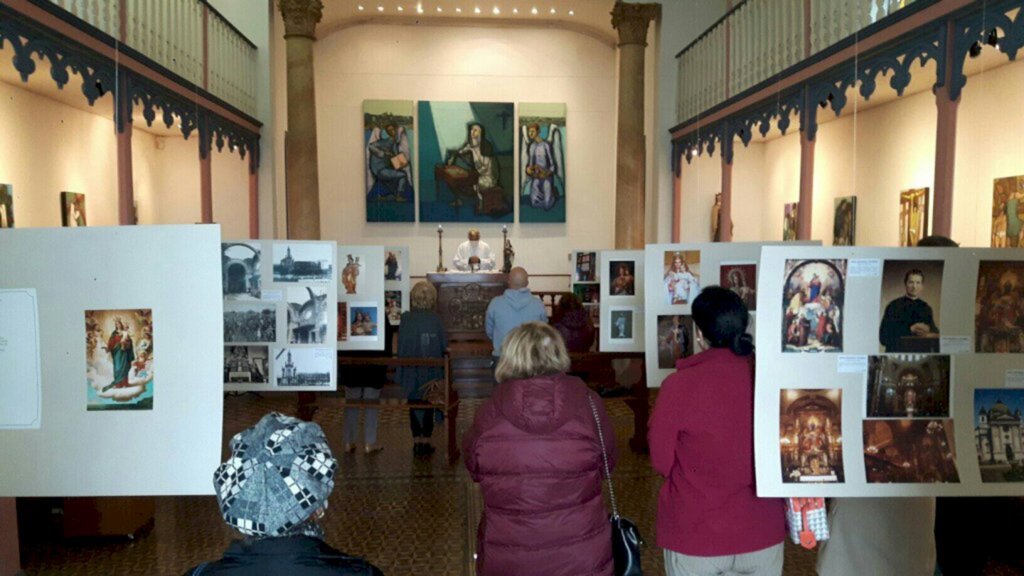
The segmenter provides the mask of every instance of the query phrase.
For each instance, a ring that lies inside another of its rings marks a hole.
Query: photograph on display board
[[[267,384],[269,375],[269,348],[265,346],[229,346],[224,347],[224,382],[235,384]]]
[[[14,201],[13,194],[13,187],[8,184],[0,184],[0,229],[15,227],[13,205]]]
[[[657,323],[658,361],[658,369],[675,369],[677,360],[691,356],[694,352],[694,332],[692,316],[687,315],[659,315]]]
[[[367,303],[351,303],[349,307],[349,339],[354,341],[363,340],[375,340],[378,334],[377,304],[372,302]]]
[[[896,356],[869,356],[866,402],[867,418],[889,417],[912,418],[946,418],[950,416],[951,372],[950,355],[900,355]]]
[[[782,475],[782,483],[841,483],[845,482],[842,452],[842,391],[838,389],[781,389],[780,394],[780,444]]]
[[[720,266],[720,276],[719,285],[728,288],[741,298],[748,311],[752,312],[756,311],[756,301],[757,263],[733,263],[723,262]]]
[[[600,304],[584,304],[584,309],[587,310],[594,325],[596,327],[600,325]]]
[[[701,289],[700,278],[700,251],[665,251],[663,257],[663,269],[664,303],[668,305],[689,305],[699,294]]]
[[[793,241],[797,240],[798,212],[799,202],[795,202],[793,203],[788,203],[784,205],[784,216],[783,237],[783,241]]]
[[[413,114],[414,102],[408,101],[365,100],[363,106],[365,156],[366,222],[413,222],[415,218],[415,199],[412,163],[415,138]]]
[[[939,331],[944,261],[885,260],[881,290],[881,307],[883,311],[879,326],[880,351],[891,353],[939,353]]]
[[[86,226],[86,218],[85,195],[80,193],[68,192],[62,192],[60,197],[62,221],[62,226],[67,227],[82,227]]]
[[[225,303],[224,308],[224,342],[229,343],[252,342],[275,342],[277,338],[276,327],[276,308],[274,304],[258,303]]]
[[[611,278],[609,289],[610,296],[635,296],[635,262],[630,260],[611,260],[609,263],[609,278]]]
[[[596,252],[580,252],[576,254],[575,273],[575,282],[594,282],[598,280],[597,275],[598,261]]]
[[[583,304],[595,304],[600,302],[600,290],[598,284],[575,284],[573,287],[573,293]]]
[[[515,185],[515,136],[517,128],[513,103],[443,102],[419,101],[418,105],[419,147],[419,213],[421,222],[512,222]]]
[[[891,420],[863,420],[863,438],[866,479],[869,484],[880,483],[956,483],[960,481],[956,465],[956,454],[954,438],[954,421],[950,419],[895,419]]]
[[[610,319],[611,329],[609,339],[621,343],[632,342],[634,338],[633,332],[634,312],[632,308],[622,309],[611,308],[610,311]]]
[[[330,377],[332,365],[336,360],[336,351],[332,349],[320,348],[282,348],[274,354],[275,377],[275,384],[279,387],[301,386],[308,387],[330,387]]]
[[[401,321],[402,307],[402,292],[398,290],[387,290],[385,293],[385,314],[391,326],[399,326]]]
[[[321,282],[330,281],[333,269],[332,262],[332,248],[330,244],[319,243],[313,244],[294,244],[274,243],[273,248],[273,282],[298,282],[302,281]]]
[[[843,259],[830,260],[786,260],[785,279],[783,294],[783,322],[782,331],[784,352],[843,352],[843,322],[847,260]]]
[[[519,177],[521,185],[520,210],[519,222],[547,222],[564,223],[566,219],[566,166],[565,161],[566,123],[566,105],[562,103],[520,103],[519,108],[520,142],[520,154]]]
[[[134,309],[130,310],[88,310],[84,313],[86,346],[87,411],[118,410],[152,410],[154,402],[154,350],[152,309]]]
[[[346,294],[357,294],[358,286],[358,277],[363,265],[360,261],[360,257],[346,254],[346,260],[343,268],[341,272],[342,282]]]
[[[976,297],[975,334],[975,352],[986,353],[1024,353],[1024,269],[1024,261],[980,261],[979,266]]]
[[[222,284],[224,297],[230,300],[259,300],[261,296],[261,248],[258,243],[234,242],[221,244],[222,256]]]
[[[401,265],[402,255],[402,251],[398,250],[388,250],[385,252],[384,271],[384,277],[385,281],[402,281],[404,272]]]
[[[978,389],[974,391],[975,441],[982,482],[1024,482],[1024,389],[1003,389]]]
[[[899,243],[900,247],[911,247],[916,246],[918,241],[928,234],[929,198],[929,188],[920,188],[900,192],[899,234],[900,233]]]
[[[347,302],[337,302],[337,342],[345,342],[348,338],[348,306]]]
[[[833,233],[833,246],[855,246],[857,198],[856,196],[849,196],[835,199]]]
[[[327,307],[327,293],[324,287],[288,287],[287,292],[287,300],[288,344],[321,344],[326,341],[328,312]]]
[[[996,248],[1013,247],[1024,247],[1024,202],[1024,176],[994,179],[991,246]]]

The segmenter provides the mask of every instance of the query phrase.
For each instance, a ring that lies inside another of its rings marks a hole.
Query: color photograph
[[[298,282],[302,281],[317,282],[326,282],[332,280],[332,248],[330,244],[318,243],[298,243],[294,244],[277,243],[273,244],[273,282]]]
[[[261,296],[261,249],[258,243],[235,242],[222,244],[222,285],[224,297],[229,300],[259,300]]]
[[[837,197],[834,202],[833,246],[854,246],[856,237],[856,220],[857,200],[857,196]]]
[[[85,195],[80,193],[66,192],[62,192],[60,198],[61,205],[62,227],[82,227],[86,226],[86,218]]]
[[[402,281],[404,272],[401,265],[402,257],[402,252],[398,250],[388,250],[385,252],[384,271],[384,277],[385,281]]]
[[[1024,247],[1024,191],[1024,175],[994,179],[991,243],[991,247],[999,248],[1012,247]]]
[[[576,254],[575,273],[575,282],[593,282],[598,281],[597,275],[598,265],[597,252],[579,252]]]
[[[387,290],[385,293],[385,314],[391,327],[400,325],[402,311],[402,302],[403,296],[401,291]]]
[[[224,382],[235,384],[264,384],[268,382],[269,372],[269,350],[267,346],[224,346]]]
[[[336,350],[324,348],[283,348],[277,350],[274,355],[275,377],[275,386],[280,387],[294,387],[298,386],[313,387],[330,387],[332,366],[336,360]]]
[[[980,353],[1024,353],[1024,282],[1024,261],[980,261],[979,266],[975,312],[975,350]]]
[[[600,302],[600,292],[598,284],[573,284],[573,293],[583,304],[595,304]]]
[[[694,331],[692,317],[687,315],[659,315],[657,324],[658,360],[658,368],[663,369],[675,369],[677,360],[690,356],[694,353]]]
[[[287,300],[288,344],[321,344],[326,341],[327,327],[327,293],[325,288],[301,287],[288,287],[287,292]]]
[[[842,452],[842,391],[838,389],[782,389],[780,393],[780,443],[782,483],[841,483],[845,482]]]
[[[566,105],[562,103],[520,103],[519,107],[520,145],[519,180],[521,184],[519,221],[523,223],[542,222],[564,223],[566,219],[566,183],[565,144],[567,136],[566,129]]]
[[[868,483],[960,483],[959,475],[957,471],[953,419],[897,419],[893,420],[863,420],[863,438],[866,478]]]
[[[749,312],[756,312],[756,299],[757,263],[733,263],[723,262],[720,266],[720,276],[719,285],[729,289],[741,297]]]
[[[413,222],[415,218],[415,196],[412,161],[415,138],[413,113],[414,103],[410,101],[365,100],[363,104],[364,144],[365,152],[366,222]]]
[[[124,410],[152,410],[154,401],[154,373],[153,318],[151,309],[136,309],[132,310],[85,310],[87,402],[87,411]]]
[[[344,266],[341,272],[341,280],[346,294],[357,294],[358,288],[358,277],[362,269],[363,265],[359,256],[354,256],[351,254],[346,254],[346,260],[343,262]]]
[[[783,352],[843,352],[843,323],[846,271],[847,260],[832,260],[787,260],[782,306],[784,319],[782,328]]]
[[[699,294],[701,289],[700,276],[700,251],[665,251],[663,257],[663,281],[664,291],[663,302],[668,305],[689,305]]]
[[[8,184],[0,184],[0,229],[11,228],[15,228],[14,213],[14,208],[13,187]]]
[[[920,239],[928,235],[929,201],[929,188],[920,188],[900,192],[899,235],[899,246],[904,247],[915,247]]]
[[[276,326],[276,308],[274,304],[260,303],[235,303],[229,302],[224,304],[224,339],[226,343],[258,342],[272,343],[277,340]]]
[[[351,303],[349,307],[349,339],[353,341],[366,340],[375,340],[378,334],[377,304],[372,302],[367,303]]]
[[[609,291],[610,296],[635,296],[635,262],[630,260],[626,261],[616,261],[614,260],[609,262],[609,276],[610,280]]]
[[[634,312],[632,308],[620,309],[612,308],[610,311],[610,318],[611,330],[609,339],[623,343],[632,341],[634,337],[633,333],[634,331]]]
[[[975,444],[981,474],[982,482],[1024,482],[1024,408],[1024,389],[978,389],[974,390]]]
[[[886,260],[884,264],[881,291],[881,306],[882,314],[879,326],[879,351],[890,353],[939,353],[941,301],[944,262],[940,260],[920,261],[896,260]]]
[[[509,223],[513,221],[515,161],[515,137],[517,130],[513,103],[443,102],[419,101],[418,105],[419,147],[419,222],[460,222]]]
[[[951,361],[949,355],[899,355],[895,356],[870,356],[868,361],[867,398],[867,418],[889,417],[912,418],[950,418],[951,392]]]
[[[784,209],[783,241],[793,241],[797,240],[798,216],[798,202],[786,203]]]

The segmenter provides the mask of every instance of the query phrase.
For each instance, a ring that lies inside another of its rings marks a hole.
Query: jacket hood
[[[511,308],[518,311],[524,309],[537,299],[532,293],[528,287],[516,289],[508,288],[504,293],[505,298]]]
[[[527,432],[544,434],[555,431],[572,418],[586,401],[587,389],[585,384],[577,378],[564,374],[548,375],[524,380],[511,380],[499,384],[494,391],[493,400],[498,411],[511,423],[516,427]]]

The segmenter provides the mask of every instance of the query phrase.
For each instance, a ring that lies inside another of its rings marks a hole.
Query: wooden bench
[[[643,352],[588,352],[570,354],[571,364],[570,373],[577,375],[593,389],[601,387],[608,389],[617,388],[615,371],[611,361],[618,360],[639,361],[640,376],[626,394],[602,398],[606,401],[624,401],[633,413],[634,423],[634,433],[629,442],[630,449],[638,453],[648,453],[647,435],[649,415],[649,398]]]

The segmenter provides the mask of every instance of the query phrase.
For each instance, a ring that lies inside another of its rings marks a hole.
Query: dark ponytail
[[[748,356],[754,352],[754,340],[747,332],[749,321],[749,313],[740,296],[728,289],[717,286],[710,286],[702,290],[691,306],[693,318],[704,337],[713,348],[729,348],[735,355]]]
[[[746,356],[751,355],[754,351],[754,344],[753,337],[745,332],[736,335],[731,342],[730,348],[733,353],[739,356]]]

